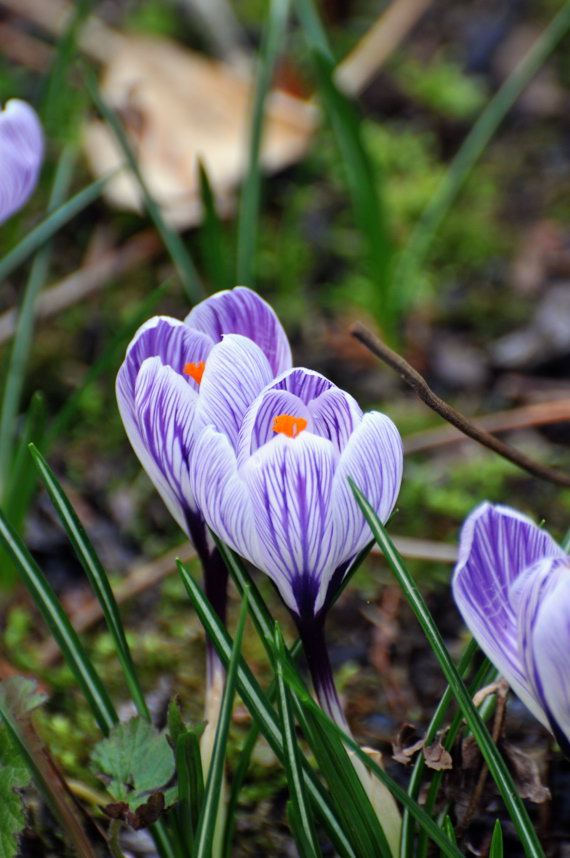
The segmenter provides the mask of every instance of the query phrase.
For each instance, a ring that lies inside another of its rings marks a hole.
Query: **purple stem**
[[[335,684],[324,633],[324,614],[306,619],[295,616],[318,701],[322,709],[331,719],[338,726],[351,736],[351,732],[347,722],[338,696]]]

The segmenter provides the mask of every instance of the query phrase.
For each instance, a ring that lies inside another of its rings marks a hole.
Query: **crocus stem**
[[[336,689],[324,634],[324,618],[314,618],[307,623],[297,617],[297,623],[318,701],[324,712],[352,738],[352,735],[343,711]],[[378,779],[374,777],[359,759],[351,755],[351,759],[356,772],[375,810],[394,857],[398,856],[401,831],[401,817],[396,803],[391,793]],[[376,754],[379,762],[381,758],[378,752],[370,751],[371,754]]]
[[[324,635],[324,621],[320,618],[313,618],[308,622],[304,622],[301,618],[297,622],[307,661],[318,701],[324,712],[340,727],[350,736],[352,736],[339,699],[334,681],[333,674]]]

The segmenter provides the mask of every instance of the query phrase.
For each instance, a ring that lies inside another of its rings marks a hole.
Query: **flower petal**
[[[235,453],[225,434],[216,431],[212,426],[206,426],[197,436],[190,465],[191,475],[197,503],[207,523],[220,539],[244,557],[251,559],[258,556],[258,542],[255,530],[255,522],[246,486],[238,474]]]
[[[179,374],[170,367],[163,366],[159,357],[152,357],[144,361],[137,377],[134,406],[135,420],[131,419],[130,413],[122,414],[128,436],[138,457],[178,524],[188,533],[188,516],[197,510],[188,471],[188,461],[194,440],[194,422],[196,394]]]
[[[30,105],[18,99],[11,99],[6,104],[4,110],[0,111],[0,224],[24,205],[36,185],[43,157],[43,132],[37,115]]]
[[[219,342],[224,334],[239,334],[249,338],[256,342],[266,356],[272,369],[272,377],[291,367],[292,362],[290,346],[286,335],[275,313],[268,303],[250,289],[241,286],[233,289],[220,292],[212,296],[195,306],[185,320],[185,325],[209,335],[214,342]]]
[[[525,570],[544,558],[565,556],[561,549],[547,533],[539,528],[527,517],[510,508],[484,503],[473,511],[464,524],[460,535],[459,558],[452,580],[453,595],[466,624],[484,652],[500,671],[520,698],[532,709],[533,692],[524,670],[517,640],[517,620],[515,610],[519,596],[512,585]]]
[[[264,387],[272,380],[273,374],[269,363],[265,355],[258,345],[250,339],[239,335],[229,334],[219,343],[215,345],[209,355],[201,382],[197,410],[203,423],[213,425],[217,430],[225,433],[235,449],[241,424],[247,410]]]
[[[127,401],[133,399],[137,375],[142,364],[147,358],[158,356],[163,364],[169,366],[182,376],[194,390],[198,391],[198,384],[189,376],[184,374],[185,363],[205,361],[213,346],[211,339],[202,333],[190,330],[179,320],[163,316],[156,316],[149,320],[139,328],[128,347],[124,361],[119,371],[117,382],[117,392]]]
[[[363,416],[361,423],[352,434],[340,457],[334,481],[333,494],[333,506],[336,528],[339,534],[339,544],[343,546],[338,565],[347,561],[360,551],[371,538],[370,530],[353,494],[348,480],[349,476],[371,503],[383,523],[387,520],[396,502],[402,477],[403,461],[402,442],[397,428],[388,417],[378,412],[369,412]]]
[[[335,387],[329,380],[319,373],[305,368],[294,368],[281,374],[272,385],[272,388],[276,390],[285,390],[290,392],[301,399],[307,405],[313,400],[319,397],[322,393]]]
[[[284,600],[291,610],[305,617],[315,614],[322,605],[329,580],[337,565],[337,541],[333,526],[331,506],[331,491],[337,456],[332,443],[307,432],[302,432],[297,438],[291,438],[281,435],[258,449],[241,469],[240,473],[247,485],[260,544],[260,555],[251,559],[274,580]]]
[[[361,422],[362,418],[362,411],[355,400],[346,392],[338,388],[332,387],[310,402],[308,406],[312,419],[312,432],[328,439],[334,443],[340,453],[347,444],[352,433]]]
[[[310,431],[312,427],[311,415],[307,406],[295,395],[283,390],[275,390],[270,387],[261,393],[247,411],[241,426],[237,445],[238,457],[238,466],[242,465],[259,447],[275,438],[273,427],[275,417],[282,414],[287,414],[307,420],[307,426],[305,431]]]
[[[543,559],[526,571],[515,585],[517,592],[513,600],[518,616],[518,642],[524,671],[529,683],[532,694],[530,700],[521,695],[524,703],[545,726],[551,724],[557,737],[563,732],[567,749],[570,741],[570,661],[567,656],[570,651],[570,571],[568,558],[551,558]]]

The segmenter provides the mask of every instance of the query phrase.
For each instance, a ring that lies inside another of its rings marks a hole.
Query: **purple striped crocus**
[[[468,627],[484,652],[502,674],[520,699],[545,726],[550,728],[566,755],[570,757],[570,559],[558,544],[543,530],[522,514],[511,508],[484,503],[475,509],[466,520],[461,531],[459,557],[452,583],[454,598]]]
[[[213,424],[203,430],[196,441],[191,469],[198,504],[212,530],[226,543],[270,576],[297,622],[321,704],[337,721],[346,724],[336,697],[323,635],[325,613],[353,561],[371,538],[369,528],[354,498],[347,478],[351,477],[368,498],[384,522],[394,507],[402,476],[402,447],[399,433],[390,419],[378,412],[363,414],[355,400],[320,374],[297,367],[282,374],[262,391],[245,415],[235,445]]]
[[[138,457],[177,522],[193,542],[203,566],[206,593],[221,618],[225,620],[227,572],[224,562],[212,543],[196,500],[195,484],[190,462],[198,433],[207,424],[222,432],[232,448],[237,444],[239,429],[246,411],[262,389],[278,374],[291,366],[291,353],[286,335],[272,308],[254,292],[244,287],[238,287],[212,296],[196,306],[183,322],[169,317],[154,317],[140,328],[129,346],[117,378],[116,389],[119,408],[127,434]],[[209,725],[202,738],[204,766],[208,764],[222,691],[223,673],[213,650],[209,645],[206,714]]]
[[[24,205],[35,187],[42,161],[44,148],[41,124],[33,108],[24,101],[11,98],[0,112],[0,224]]]

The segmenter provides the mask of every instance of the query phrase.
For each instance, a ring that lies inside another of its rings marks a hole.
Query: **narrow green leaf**
[[[178,737],[176,744],[176,768],[178,779],[178,794],[179,798],[178,815],[178,821],[183,841],[188,852],[192,851],[198,824],[204,801],[204,785],[199,741],[195,731],[189,730]]]
[[[13,271],[58,232],[61,228],[92,203],[99,198],[109,177],[105,177],[92,183],[57,209],[50,215],[0,260],[0,282],[7,278]]]
[[[221,220],[216,209],[215,199],[205,166],[199,157],[198,162],[199,178],[203,211],[203,218],[199,234],[203,262],[205,270],[215,290],[220,291],[228,288],[230,280],[228,260],[229,256]]]
[[[92,384],[104,373],[116,367],[118,350],[123,350],[134,332],[142,322],[146,321],[155,306],[165,292],[166,284],[161,284],[138,306],[136,311],[120,329],[97,360],[90,366],[81,384],[67,399],[65,404],[57,414],[51,423],[45,437],[44,446],[46,450],[59,438],[72,420],[81,404],[83,397],[87,395]]]
[[[346,747],[352,751],[355,755],[390,791],[396,800],[409,809],[422,828],[427,832],[436,845],[440,847],[446,858],[462,858],[461,854],[455,845],[450,843],[441,830],[417,803],[411,799],[405,790],[395,781],[347,734],[325,714],[302,686],[296,684],[294,675],[285,667],[285,679],[292,688],[303,711],[310,709],[317,720],[326,725],[327,730],[336,733]]]
[[[503,838],[500,820],[497,819],[495,823],[489,854],[489,858],[503,858],[504,853],[503,848]]]
[[[449,816],[447,813],[443,822],[442,828],[451,842],[455,844],[457,843],[457,840],[454,827]]]
[[[465,139],[431,198],[419,222],[407,243],[394,273],[400,312],[405,312],[415,297],[412,291],[417,281],[416,274],[424,263],[438,229],[450,210],[474,165],[484,152],[500,124],[526,87],[570,28],[570,4],[567,0],[546,28],[486,106]]]
[[[7,499],[6,495],[13,459],[13,452],[16,439],[16,425],[27,366],[33,339],[35,305],[38,296],[45,284],[51,260],[51,243],[47,243],[36,254],[25,289],[22,303],[18,316],[6,372],[0,416],[0,494],[5,504]],[[74,147],[66,147],[61,155],[56,172],[47,211],[52,212],[60,206],[64,200],[71,182],[76,155]]]
[[[392,340],[395,321],[390,272],[392,252],[383,202],[379,193],[380,177],[373,168],[361,135],[361,119],[354,105],[337,87],[334,80],[334,65],[315,47],[312,52],[319,90],[328,118],[333,128],[341,152],[355,211],[361,234],[365,237],[371,276],[374,288],[367,301],[367,307],[381,326],[385,337]]]
[[[46,460],[35,446],[31,443],[30,451],[41,478],[76,554],[83,567],[102,610],[108,628],[112,636],[120,663],[131,695],[140,714],[150,721],[150,715],[131,655],[122,623],[119,610],[106,573],[83,527],[70,502]]]
[[[241,657],[237,671],[237,689],[242,699],[256,721],[272,749],[279,759],[283,759],[284,751],[283,739],[276,714],[245,661]],[[185,587],[197,613],[224,666],[228,665],[231,657],[232,647],[228,633],[202,591],[184,565],[179,560],[177,564]],[[330,808],[326,792],[308,765],[303,765],[303,775],[308,793],[329,834],[331,839],[342,858],[357,858]]]
[[[544,854],[533,826],[508,769],[489,732],[472,701],[468,691],[460,677],[440,634],[419,591],[405,565],[373,508],[353,482],[349,481],[358,503],[370,527],[375,538],[400,585],[436,657],[474,736],[504,801],[510,816],[519,834],[527,858],[544,858]]]
[[[135,154],[132,149],[119,119],[116,114],[105,101],[100,92],[95,75],[90,69],[84,68],[84,79],[86,88],[94,104],[115,136],[128,164],[140,187],[148,213],[161,237],[181,280],[188,299],[194,303],[201,300],[206,296],[193,262],[180,236],[164,219],[161,209],[152,196],[141,173]]]
[[[102,732],[107,735],[117,720],[117,715],[106,690],[83,646],[59,602],[53,589],[24,544],[0,510],[0,540],[16,565],[23,580],[39,610],[53,635],[87,700],[94,716]]]
[[[205,788],[203,805],[196,835],[196,847],[193,853],[193,858],[211,858],[219,804],[223,794],[224,766],[231,715],[236,688],[237,674],[241,648],[247,615],[248,589],[243,594],[242,606],[231,655],[220,710],[219,720],[216,729],[213,751]]]
[[[287,656],[285,645],[279,627],[275,623],[275,647],[278,655],[277,668],[278,699],[282,733],[284,741],[284,761],[290,795],[290,805],[289,814],[292,824],[293,833],[303,858],[317,858],[321,854],[313,822],[312,814],[305,788],[301,765],[302,754],[297,743],[293,713],[289,690],[284,680],[283,661]]]
[[[390,848],[370,800],[342,742],[334,730],[330,730],[327,723],[316,718],[312,706],[303,706],[304,700],[300,699],[300,705],[304,708],[303,730],[329,788],[337,816],[355,851],[359,858],[391,858]]]
[[[6,510],[7,516],[17,531],[21,530],[33,491],[36,477],[36,472],[29,454],[28,445],[33,442],[41,446],[45,425],[46,413],[45,398],[41,392],[37,391],[31,398],[15,457],[6,491]]]
[[[289,12],[289,0],[271,0],[260,51],[253,103],[250,130],[248,170],[242,186],[239,210],[237,248],[237,282],[248,286],[254,282],[255,274],[254,258],[257,239],[257,231],[261,182],[261,161],[260,156],[264,119],[265,101],[270,88],[274,68],[278,53],[282,49],[285,29]]]

